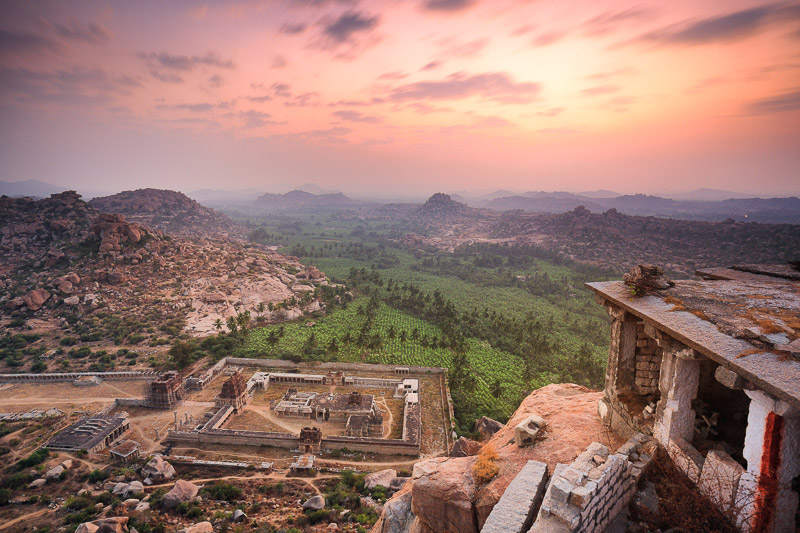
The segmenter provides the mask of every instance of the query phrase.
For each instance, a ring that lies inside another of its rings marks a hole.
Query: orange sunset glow
[[[39,179],[59,184],[103,190],[152,186],[191,190],[205,188],[288,190],[293,183],[309,183],[365,195],[425,195],[438,190],[611,190],[654,194],[710,187],[763,195],[797,194],[800,189],[800,6],[795,2],[691,2],[568,2],[505,0],[348,1],[298,0],[223,2],[4,2],[0,8],[1,179],[8,180]]]

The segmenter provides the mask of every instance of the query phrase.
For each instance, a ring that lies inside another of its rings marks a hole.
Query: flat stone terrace
[[[604,299],[608,300],[723,366],[747,379],[759,388],[800,409],[800,281],[789,278],[781,269],[779,274],[761,274],[735,267],[731,269],[710,269],[697,272],[708,279],[677,281],[675,287],[642,297],[633,297],[629,288],[619,281],[589,283],[586,285]],[[762,267],[761,272],[771,272]]]

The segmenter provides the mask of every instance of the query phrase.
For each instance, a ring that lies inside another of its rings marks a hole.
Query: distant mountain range
[[[66,188],[39,180],[33,179],[14,182],[0,181],[0,195],[12,197],[24,196],[41,197],[47,197],[52,194],[61,192]]]
[[[719,201],[682,200],[642,194],[626,195],[609,198],[591,198],[568,193],[552,193],[548,196],[538,193],[525,193],[527,194],[497,198],[483,203],[483,207],[500,211],[517,210],[546,213],[561,213],[582,206],[592,212],[600,213],[612,208],[629,215],[652,216],[698,220],[717,221],[729,218],[752,221],[775,223],[800,223],[800,199],[796,197],[780,198],[733,198]],[[712,191],[704,194],[711,196],[717,193]]]

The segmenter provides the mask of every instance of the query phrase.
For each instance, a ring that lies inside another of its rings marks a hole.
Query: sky
[[[514,0],[285,0],[218,2],[74,2],[0,2],[0,181],[38,179],[64,186],[114,191],[141,187],[284,191],[304,182],[359,195],[426,195],[437,191],[548,190],[668,193],[708,187],[763,195],[800,195],[800,3],[690,0],[662,2]]]

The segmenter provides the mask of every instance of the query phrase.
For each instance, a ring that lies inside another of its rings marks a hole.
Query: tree
[[[502,385],[499,378],[496,378],[492,386],[491,392],[494,397],[499,399],[502,395],[503,394],[503,390]]]
[[[235,316],[231,316],[226,320],[226,324],[228,329],[230,333],[236,335],[238,331],[238,322],[236,317]]]
[[[182,370],[188,366],[192,361],[192,352],[193,350],[191,345],[187,343],[178,342],[171,347],[168,352],[172,360],[173,364],[178,370]]]
[[[220,334],[223,327],[224,326],[222,320],[218,317],[213,323],[213,327],[217,330],[218,334]]]
[[[256,307],[256,309],[257,315],[259,319],[261,318],[266,309],[266,306],[264,302],[260,302]]]

